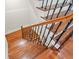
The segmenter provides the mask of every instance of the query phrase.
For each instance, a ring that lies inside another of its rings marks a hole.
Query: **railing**
[[[70,12],[70,11],[73,11],[71,10],[72,9],[72,5],[73,5],[73,0],[62,0],[63,1],[61,4],[59,3],[60,2],[60,0],[55,0],[57,2],[53,5],[54,0],[51,0],[50,3],[49,0],[42,0],[42,5],[40,9],[46,10],[47,9],[47,16],[45,16],[46,17],[46,20],[49,20],[49,15],[51,20],[54,17],[55,13],[56,10],[59,8],[59,10],[58,11],[55,18],[58,18],[62,11],[65,6],[68,6],[66,9],[63,16],[67,15],[69,11]],[[53,11],[51,12],[51,10]],[[52,13],[50,14],[50,12]],[[48,4],[49,3],[49,4]],[[53,9],[52,9],[53,8]]]
[[[54,47],[58,49],[61,48],[64,43],[65,43],[65,41],[67,41],[69,36],[70,37],[72,33],[72,30],[70,30],[70,33],[67,35],[67,37],[65,37],[64,41],[61,44],[59,44],[60,46],[59,47],[55,47],[57,43],[57,45],[63,35],[70,27],[69,26],[70,26],[70,24],[72,23],[72,17],[73,17],[73,14],[72,13],[68,15],[58,18],[52,20],[45,21],[37,24],[35,24],[30,26],[24,27],[23,26],[21,28],[22,29],[22,38],[32,41],[35,41],[35,42],[39,43],[47,47]],[[60,27],[62,25],[62,23],[64,23],[64,21],[66,21],[66,25],[64,26],[63,30],[60,30],[63,31],[57,36],[57,34],[56,35],[57,31]],[[53,27],[54,28],[54,26],[56,26],[57,23],[58,25],[54,32],[52,32]],[[54,41],[54,44],[53,45],[51,45],[53,40]],[[55,37],[59,37],[55,39]],[[51,45],[51,46],[50,45]]]

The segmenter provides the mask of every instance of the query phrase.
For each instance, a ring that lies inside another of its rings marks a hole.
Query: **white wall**
[[[5,23],[6,29],[5,30],[6,34],[11,32],[15,31],[20,28],[21,25],[29,25],[37,22],[44,21],[44,20],[39,17],[42,16],[46,16],[47,14],[47,12],[42,12],[44,11],[39,10],[35,7],[40,6],[41,6],[42,1],[34,0],[4,0],[7,1],[5,3],[6,7],[5,5],[6,9],[5,17],[6,15],[5,19],[7,19],[5,21],[6,25]],[[53,2],[54,4],[57,0],[54,0]],[[63,0],[59,0],[61,2],[63,2]],[[65,7],[64,9],[66,9]],[[50,12],[50,14],[51,14],[51,13]]]
[[[6,0],[5,4],[6,6],[5,20],[5,24],[6,28],[5,30],[6,34],[14,31],[20,28],[21,25],[29,25],[34,23],[37,22],[42,21],[36,16],[35,12],[34,12],[30,2],[28,1],[30,0]]]

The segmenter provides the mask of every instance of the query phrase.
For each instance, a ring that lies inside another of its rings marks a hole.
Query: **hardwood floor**
[[[31,59],[42,51],[45,51],[46,49],[46,47],[42,46],[42,45],[31,42],[23,39],[19,39],[13,42],[8,42],[12,44],[9,45],[9,59]]]
[[[43,46],[34,42],[28,41],[24,39],[21,39],[21,31],[19,31],[21,30],[17,31],[7,35],[6,37],[8,42],[8,49],[9,59],[65,59],[63,58],[68,59],[72,59],[73,55],[73,50],[72,52],[73,48],[73,38],[72,37],[68,40],[64,46],[60,51],[61,52],[57,52],[54,50],[49,48],[48,50],[45,46]]]
[[[41,54],[34,59],[55,59],[57,56],[57,51],[53,50],[49,48],[50,49],[48,49]]]
[[[52,50],[48,49],[45,46],[43,46],[34,42],[28,41],[24,39],[21,39],[21,31],[20,30],[17,31],[9,34],[10,34],[6,35],[6,38],[8,42],[8,54],[9,54],[9,59],[36,59],[37,56],[41,55],[43,53],[43,54],[46,53],[50,51],[52,53]],[[45,51],[46,51],[46,52]],[[43,52],[44,52],[44,53]],[[50,55],[50,54],[49,54]]]

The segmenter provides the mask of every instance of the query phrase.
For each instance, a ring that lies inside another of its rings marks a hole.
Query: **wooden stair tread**
[[[60,46],[64,41],[65,41],[68,36],[73,30],[73,26],[71,26],[71,27],[67,29],[67,31],[63,34],[58,42]],[[52,39],[55,41],[58,39],[61,33],[59,35],[55,34],[57,35]],[[55,49],[57,48],[55,47],[54,47]]]
[[[41,15],[41,19],[42,18],[45,20],[50,20],[51,16],[50,14],[47,19],[47,17],[42,17]],[[67,10],[63,11],[62,11],[59,16],[60,17],[64,16],[64,15],[66,11]],[[53,19],[55,19],[58,13],[55,13],[52,18]],[[74,11],[69,11],[68,14],[70,14]]]
[[[64,46],[60,51],[57,56],[56,59],[73,59],[73,37],[70,37],[68,41],[66,42]]]
[[[71,28],[68,28],[66,32],[62,35],[59,41],[60,43],[60,45],[69,34],[70,33],[73,31],[73,27],[69,27]]]
[[[20,40],[16,40],[16,41],[12,43],[13,42],[7,42],[12,44],[10,45],[9,46],[9,58],[12,59],[16,59],[24,58],[28,59],[26,58],[31,59],[32,58],[43,50],[46,50],[46,47],[42,46],[43,45],[37,44],[26,40],[18,39]]]
[[[49,6],[47,6],[46,10],[45,7],[41,8],[42,7],[35,7],[38,9],[45,12],[49,10]],[[62,5],[62,3],[59,3],[57,6],[57,8],[61,7]],[[53,4],[51,8],[51,10],[54,9],[56,4]],[[64,4],[63,8],[64,7],[67,6],[71,3],[68,3]]]
[[[57,53],[51,49],[50,48],[48,49],[41,54],[34,59],[55,59],[57,55]]]

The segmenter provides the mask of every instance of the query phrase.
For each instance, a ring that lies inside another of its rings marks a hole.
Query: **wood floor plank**
[[[31,59],[36,55],[43,50],[45,50],[46,47],[42,46],[42,45],[31,42],[24,39],[19,39],[14,42],[8,42],[12,44],[9,46],[9,58],[11,59],[15,59],[24,58],[23,56],[26,56],[24,57],[30,59]]]
[[[49,48],[50,49],[48,49],[44,52],[35,58],[36,59],[55,59],[57,55],[57,53],[53,50]]]

